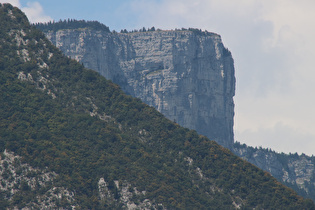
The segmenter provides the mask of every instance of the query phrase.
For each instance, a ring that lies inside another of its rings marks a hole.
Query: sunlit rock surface
[[[67,55],[82,63],[88,68],[94,69],[107,78],[120,85],[124,91],[140,99],[144,102],[154,107],[168,118],[187,128],[193,129],[226,147],[232,148],[233,140],[233,128],[234,106],[233,98],[235,91],[235,81],[233,60],[230,53],[223,45],[219,35],[207,32],[179,31],[157,31],[130,33],[111,33],[87,29],[72,29],[46,33],[48,38]]]

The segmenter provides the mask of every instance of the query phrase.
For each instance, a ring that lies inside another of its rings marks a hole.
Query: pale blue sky
[[[313,61],[315,57],[315,0],[254,0],[193,0],[95,0],[91,1],[69,0],[56,0],[52,1],[44,0],[0,0],[0,2],[9,2],[21,8],[27,15],[32,22],[72,18],[77,19],[96,20],[109,26],[111,30],[119,31],[125,28],[129,30],[155,26],[156,28],[167,29],[186,27],[193,27],[214,32],[220,34],[226,47],[231,50],[235,63],[237,83],[235,101],[235,140],[253,146],[259,146],[268,147],[280,152],[295,152],[315,155],[315,74]]]
[[[129,1],[123,0],[95,0],[91,1],[73,0],[55,0],[53,1],[41,0],[38,1],[44,10],[45,15],[49,16],[53,19],[56,20],[72,18],[72,19],[97,20],[105,24],[106,25],[110,26],[111,30],[119,30],[123,27],[133,25],[134,20],[138,17],[127,11],[122,16],[119,12],[120,8]],[[22,0],[20,2],[22,7],[28,7],[27,3],[36,1]]]

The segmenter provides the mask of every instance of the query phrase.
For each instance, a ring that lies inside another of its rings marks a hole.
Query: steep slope
[[[92,27],[87,23],[74,29],[73,25],[78,22],[63,22],[47,25],[37,25],[46,32],[47,37],[68,56],[72,57],[88,68],[94,69],[102,75],[118,84],[126,92],[140,99],[147,104],[154,107],[169,119],[185,127],[193,129],[228,148],[232,148],[234,135],[233,130],[234,105],[233,98],[235,91],[234,64],[230,52],[223,45],[220,36],[213,33],[196,30],[155,31],[128,33],[112,33],[100,28]]]
[[[295,192],[281,184],[268,174],[236,156],[216,143],[167,119],[154,109],[146,105],[139,100],[126,95],[114,84],[93,71],[85,69],[82,65],[66,57],[47,40],[42,33],[29,25],[26,18],[22,12],[8,4],[0,4],[0,120],[1,184],[0,202],[4,207],[20,209],[24,207],[34,208],[49,207],[53,208],[104,209],[132,209],[136,208],[149,209],[229,209],[237,208],[276,209],[315,209],[314,203],[297,196]]]
[[[315,186],[315,180],[314,159],[306,156],[288,156],[275,153],[269,150],[260,150],[254,153],[250,147],[233,147],[233,119],[234,111],[233,99],[235,82],[234,75],[233,60],[230,53],[224,47],[219,36],[215,34],[194,29],[170,31],[147,31],[128,33],[110,33],[108,27],[96,22],[74,21],[44,24],[38,24],[37,27],[44,31],[49,39],[66,54],[120,85],[124,91],[139,98],[146,103],[154,107],[170,119],[187,128],[194,129],[230,149],[237,155],[269,172],[280,181],[291,187],[301,195],[315,200],[314,190]],[[298,165],[308,162],[308,170],[298,169]],[[287,158],[289,161],[280,161]]]
[[[315,156],[310,157],[304,154],[300,155],[296,154],[291,154],[277,153],[269,149],[257,148],[250,147],[243,144],[235,143],[234,148],[234,153],[239,156],[262,169],[266,171],[271,173],[273,176],[286,185],[292,188],[305,198],[311,198],[314,202],[315,198]]]

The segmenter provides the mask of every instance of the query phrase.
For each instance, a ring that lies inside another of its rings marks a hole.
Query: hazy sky
[[[235,64],[237,84],[235,100],[235,140],[248,145],[267,147],[279,152],[304,153],[310,155],[315,153],[315,70],[312,64],[315,60],[315,0],[195,0],[96,0],[92,1],[74,0],[56,0],[52,1],[44,0],[12,0],[6,1],[0,0],[0,2],[9,2],[22,9],[27,15],[31,22],[39,22],[71,18],[75,19],[96,20],[108,26],[113,30],[125,29],[129,30],[155,26],[162,29],[187,28],[192,27],[199,28],[220,34],[226,47],[232,52]]]

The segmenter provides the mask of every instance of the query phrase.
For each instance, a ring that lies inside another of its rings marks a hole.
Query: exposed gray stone
[[[271,150],[264,149],[260,148],[256,148],[244,146],[239,146],[235,143],[234,153],[239,156],[271,174],[280,181],[288,185],[296,190],[304,196],[315,200],[314,194],[315,190],[315,184],[314,180],[315,176],[315,161],[314,157],[310,157],[305,155],[277,153]]]
[[[233,140],[233,128],[234,106],[233,98],[235,91],[235,81],[233,60],[228,50],[224,48],[220,36],[213,33],[198,34],[191,31],[154,31],[138,33],[111,33],[86,29],[77,29],[75,30],[62,30],[46,33],[48,38],[67,55],[82,63],[88,68],[94,69],[102,75],[120,85],[123,90],[131,95],[139,98],[144,102],[154,107],[168,118],[187,128],[193,129],[226,147],[232,148]]]
[[[21,157],[11,152],[5,150],[0,156],[0,192],[4,194],[4,200],[10,201],[14,200],[15,196],[24,195],[21,192],[25,191],[37,196],[32,200],[28,200],[23,209],[58,209],[58,203],[63,199],[69,203],[69,205],[72,204],[72,209],[75,209],[75,205],[74,192],[70,191],[64,187],[57,187],[51,185],[58,175],[54,172],[47,169],[49,168],[44,169],[34,168],[27,164],[22,162]],[[17,207],[13,209],[19,209]]]
[[[77,29],[73,30],[63,30],[45,33],[48,38],[67,55],[81,62],[88,68],[94,69],[102,75],[120,85],[124,91],[140,99],[144,102],[154,107],[168,118],[187,128],[193,129],[235,152],[234,153],[270,173],[279,180],[292,187],[307,197],[311,197],[314,201],[315,178],[314,159],[306,156],[280,154],[264,149],[255,149],[247,146],[242,148],[237,147],[233,148],[233,127],[234,107],[233,98],[235,91],[234,65],[230,52],[223,45],[219,35],[212,33],[198,34],[191,31],[155,31],[136,33],[111,33],[86,29]]]

